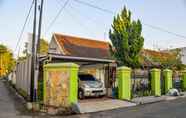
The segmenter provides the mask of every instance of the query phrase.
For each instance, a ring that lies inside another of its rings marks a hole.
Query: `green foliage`
[[[139,53],[142,48],[144,43],[144,39],[141,35],[142,29],[142,25],[140,21],[140,20],[135,21],[131,20],[131,12],[126,9],[126,7],[124,7],[120,15],[119,13],[116,17],[115,16],[113,21],[112,28],[109,32],[109,36],[113,45],[113,48],[115,49],[111,49],[111,52],[113,56],[118,62],[119,66],[124,66],[122,65],[128,66],[133,68],[138,67],[139,67],[140,63],[139,62]]]
[[[22,96],[27,99],[29,96],[28,97],[27,92],[21,89],[17,89],[18,93]]]
[[[47,41],[43,39],[40,40],[40,45],[39,54],[43,55],[48,53],[48,51],[49,45]]]
[[[183,64],[182,63],[181,59],[182,55],[181,54],[181,50],[180,49],[176,49],[169,52],[173,55],[172,58],[168,58],[167,61],[166,61],[162,63],[164,69],[165,68],[169,68],[173,70],[183,70],[186,66]]]
[[[9,49],[4,45],[0,44],[0,77],[3,76],[4,76],[10,72],[12,71],[15,66],[15,58],[14,60],[13,55],[10,49]]]
[[[38,81],[38,102],[43,102],[43,96],[44,98],[43,93],[43,81],[44,80],[40,79]]]

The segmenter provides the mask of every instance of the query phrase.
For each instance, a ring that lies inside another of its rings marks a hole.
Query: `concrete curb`
[[[159,102],[164,101],[164,98],[162,97],[148,96],[146,97],[141,97],[132,99],[132,102],[136,103],[138,105],[149,104]]]
[[[137,105],[150,104],[163,101],[168,101],[175,100],[181,98],[186,98],[186,94],[182,96],[168,96],[164,95],[159,97],[152,96],[144,97],[135,98],[130,101],[137,104]]]

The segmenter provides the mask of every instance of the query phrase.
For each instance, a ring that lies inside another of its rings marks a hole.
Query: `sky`
[[[140,19],[143,24],[147,24],[162,28],[169,31],[176,33],[180,35],[186,36],[186,0],[81,0],[102,8],[107,9],[114,12],[114,14],[110,14],[78,3],[73,0],[70,0],[65,8],[50,29],[48,30],[49,25],[54,18],[61,7],[62,7],[66,0],[45,0],[44,7],[43,21],[42,28],[42,37],[43,37],[50,41],[51,37],[54,32],[88,38],[100,40],[109,41],[108,32],[111,27],[114,15],[120,12],[125,5],[132,13],[133,20]],[[17,49],[15,50],[16,45],[29,8],[31,4],[32,0],[0,0],[0,42],[8,46],[16,54],[24,48],[24,43],[28,40],[27,36],[29,32],[32,32],[33,16],[33,9],[30,17],[20,42]],[[182,47],[186,46],[186,39],[158,30],[143,25],[143,29],[142,34],[145,40],[144,47],[152,49],[164,49]]]

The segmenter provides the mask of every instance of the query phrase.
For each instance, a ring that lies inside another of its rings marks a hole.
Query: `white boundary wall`
[[[30,86],[31,70],[31,55],[30,57],[23,61],[21,61],[17,62],[16,67],[16,88],[19,89],[20,89],[27,93],[27,95],[30,95]]]

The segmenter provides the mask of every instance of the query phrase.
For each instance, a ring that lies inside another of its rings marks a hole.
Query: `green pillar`
[[[119,67],[117,70],[118,87],[118,97],[119,99],[130,100],[131,98],[131,69],[127,67]]]
[[[172,88],[172,80],[173,82],[172,77],[172,70],[168,69],[164,69],[166,70],[163,70],[163,82],[164,80],[163,84],[164,82],[164,87],[165,91],[163,92],[167,93],[169,90],[170,89]]]
[[[151,72],[151,84],[152,94],[155,96],[161,96],[161,92],[160,81],[160,69],[152,69]]]
[[[186,89],[186,70],[182,72],[182,88],[185,92]]]
[[[78,101],[78,68],[79,66],[75,64],[71,64],[70,75],[70,84],[69,82],[70,86],[69,89],[70,87],[69,92],[69,100],[70,104],[77,103]]]

